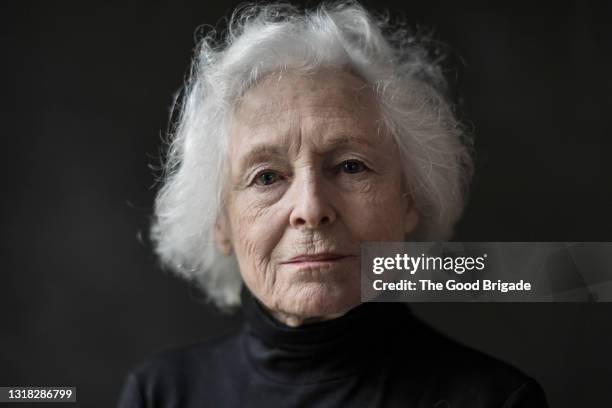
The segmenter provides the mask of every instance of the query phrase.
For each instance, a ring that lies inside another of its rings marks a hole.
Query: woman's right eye
[[[270,185],[277,181],[280,177],[278,174],[270,171],[264,171],[256,176],[254,183],[260,185],[265,186]]]

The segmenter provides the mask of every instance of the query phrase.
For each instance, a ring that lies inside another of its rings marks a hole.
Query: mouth
[[[283,263],[292,265],[301,266],[316,266],[328,264],[333,263],[337,263],[345,259],[350,257],[345,255],[330,253],[320,253],[322,254],[305,255],[301,255],[293,258]]]

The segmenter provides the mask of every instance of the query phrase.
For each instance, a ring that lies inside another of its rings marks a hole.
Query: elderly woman
[[[403,303],[360,303],[360,242],[367,241],[447,240],[462,209],[472,164],[464,136],[444,93],[445,84],[438,68],[428,61],[426,50],[402,30],[384,36],[385,22],[376,20],[357,3],[321,6],[315,11],[303,13],[288,5],[253,6],[234,12],[226,37],[220,43],[209,37],[202,39],[184,95],[166,164],[165,183],[157,196],[152,234],[160,258],[173,270],[198,285],[215,305],[226,310],[242,306],[246,322],[237,333],[152,357],[129,373],[120,400],[120,407],[534,407],[547,406],[538,383],[513,368],[443,337],[416,319]]]

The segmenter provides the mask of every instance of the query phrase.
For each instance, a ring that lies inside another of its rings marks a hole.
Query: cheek
[[[239,265],[243,272],[251,275],[251,279],[267,279],[266,272],[271,269],[271,255],[279,236],[278,220],[271,208],[258,207],[242,200],[236,200],[229,210],[230,222],[232,226],[232,239]]]
[[[393,241],[391,240],[403,241],[404,237],[403,226],[403,215],[401,196],[399,185],[392,184],[388,184],[364,193],[354,194],[344,201],[344,205],[345,221],[355,238],[361,241]]]

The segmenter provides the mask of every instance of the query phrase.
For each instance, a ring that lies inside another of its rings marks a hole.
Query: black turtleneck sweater
[[[459,344],[439,334],[413,316],[404,303],[363,303],[340,318],[295,328],[289,327],[272,318],[253,296],[244,289],[243,302],[245,321],[241,329],[235,333],[181,349],[164,352],[150,358],[129,373],[120,396],[119,408],[288,407],[425,407],[431,408],[488,407],[547,407],[543,391],[536,382],[510,366]]]

